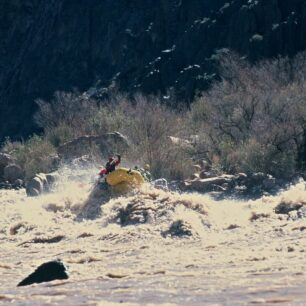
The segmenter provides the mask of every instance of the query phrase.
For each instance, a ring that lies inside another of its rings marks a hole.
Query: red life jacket
[[[102,168],[99,173],[99,175],[103,177],[103,176],[108,174],[107,171],[107,169],[103,168]]]
[[[105,175],[106,175],[115,170],[115,167],[120,164],[121,160],[120,156],[119,158],[115,160],[116,159],[109,159],[109,160],[106,165],[106,167],[101,169],[99,173],[99,175],[103,177]]]

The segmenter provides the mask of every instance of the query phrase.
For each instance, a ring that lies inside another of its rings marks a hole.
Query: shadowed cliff
[[[169,90],[175,93],[179,99],[190,103],[197,91],[205,90],[215,77],[216,70],[214,59],[216,54],[232,49],[253,60],[282,55],[292,55],[306,48],[306,4],[304,0],[260,0],[256,1],[240,0],[233,1],[215,0],[140,0],[132,1],[90,0],[52,0],[48,1],[36,0],[2,0],[0,6],[0,140],[5,136],[21,137],[27,135],[36,129],[31,116],[35,110],[34,100],[39,97],[48,99],[56,90],[69,91],[75,88],[82,91],[97,83],[100,88],[108,88],[116,84],[120,89],[130,92],[141,91],[145,93],[164,94]]]

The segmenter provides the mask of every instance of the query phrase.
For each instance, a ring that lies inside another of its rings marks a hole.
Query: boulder
[[[185,185],[188,190],[192,191],[203,192],[207,192],[225,190],[221,186],[227,183],[228,185],[232,185],[235,177],[232,175],[223,175],[221,176],[204,179],[198,179],[191,181],[187,182],[187,184]]]
[[[34,197],[36,197],[40,195],[41,193],[40,191],[34,188],[27,188],[26,190],[27,196]]]
[[[28,196],[37,196],[45,192],[49,191],[50,188],[46,175],[42,173],[40,173],[27,182],[26,187],[26,192]]]
[[[23,179],[24,177],[24,172],[21,168],[21,167],[15,164],[10,164],[6,166],[3,171],[3,178],[8,181],[8,182],[13,183],[17,180],[19,179]]]
[[[11,156],[8,154],[4,153],[0,153],[0,176],[1,174],[2,176],[4,168],[8,165],[11,164],[15,163],[14,162],[12,156]]]
[[[73,140],[64,144],[58,148],[58,153],[61,158],[65,160],[74,160],[83,156],[86,156],[91,149],[97,149],[99,154],[104,157],[111,155],[117,152],[123,154],[130,146],[129,140],[125,136],[118,132],[113,133],[108,133],[103,135],[97,136],[83,136]]]
[[[246,182],[248,178],[247,174],[243,173],[238,173],[237,175],[236,173],[235,179],[238,185],[245,185],[245,181]]]
[[[23,187],[24,187],[24,181],[20,179],[18,179],[13,183],[12,187],[15,189],[19,189]]]
[[[267,179],[269,179],[270,176],[267,174],[260,172],[256,173],[253,173],[247,176],[247,178],[246,183],[247,187],[251,188],[256,186],[260,186],[263,185],[263,181]]]
[[[276,184],[276,179],[270,175],[268,175],[267,178],[264,179],[262,183],[264,190],[269,191],[275,189],[277,185]]]
[[[12,185],[13,184],[11,184],[7,181],[3,182],[0,182],[0,189],[4,189],[8,190],[13,188]]]
[[[199,175],[200,179],[212,178],[216,176],[215,175],[214,173],[209,171],[204,170],[202,171],[201,171]]]
[[[26,185],[26,192],[28,196],[37,196],[41,194],[43,190],[43,184],[39,177],[33,177]]]
[[[52,173],[46,174],[46,179],[49,186],[50,187],[60,180],[60,175],[57,173],[56,172]]]
[[[98,145],[102,154],[104,152],[106,151],[107,155],[115,153],[115,152],[122,153],[126,152],[129,148],[131,144],[128,138],[122,134],[118,132],[111,132],[113,133],[108,133],[97,137],[96,142]]]
[[[193,146],[189,140],[184,139],[172,136],[168,136],[168,145],[178,147],[184,149],[192,149],[193,147]]]
[[[185,237],[189,237],[193,236],[193,229],[191,225],[185,221],[183,220],[178,220],[176,221],[175,221],[170,225],[169,230],[166,231],[162,233],[162,236],[165,237],[169,236],[174,237],[181,237],[179,238]]]
[[[152,183],[155,188],[163,190],[168,191],[168,183],[166,179],[162,178],[160,179],[158,179],[152,182]]]
[[[40,195],[45,192],[49,192],[54,184],[59,181],[60,177],[60,175],[56,172],[52,173],[48,173],[48,174],[41,173],[37,174],[31,179],[27,182],[26,187],[26,192],[28,196],[36,196]]]
[[[303,203],[285,202],[280,202],[275,208],[275,213],[278,214],[288,214],[293,211],[297,211],[303,207]]]
[[[194,170],[198,173],[202,170],[201,166],[196,164],[197,165],[193,165]]]
[[[47,282],[55,280],[59,280],[68,279],[69,277],[67,269],[63,262],[59,261],[51,261],[42,264],[32,273],[19,283],[18,284],[17,286],[25,286],[30,285],[36,283],[40,283]]]
[[[190,176],[191,180],[197,179],[201,178],[200,177],[198,173],[195,173]]]
[[[207,172],[211,170],[211,165],[205,160],[200,160],[199,163],[200,166],[203,171],[207,171]]]

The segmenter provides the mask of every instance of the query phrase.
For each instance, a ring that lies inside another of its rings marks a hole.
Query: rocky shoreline
[[[248,174],[244,173],[232,174],[218,174],[212,170],[211,166],[207,162],[202,160],[194,166],[195,172],[189,179],[182,181],[168,182],[164,179],[161,187],[159,186],[161,179],[156,180],[156,186],[160,188],[184,192],[197,192],[203,194],[208,194],[217,200],[228,198],[255,199],[267,195],[274,195],[281,191],[287,189],[292,183],[297,183],[300,178],[296,177],[290,181],[286,181],[261,172]],[[60,176],[56,171],[49,173],[38,173],[32,178],[26,180],[22,167],[18,166],[11,155],[4,153],[0,153],[0,189],[17,189],[26,188],[27,196],[37,196],[43,193],[48,192],[52,189],[52,185],[58,181]],[[76,162],[81,164],[88,163],[85,157],[80,157]]]

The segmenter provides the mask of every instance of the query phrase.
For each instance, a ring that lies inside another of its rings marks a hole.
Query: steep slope
[[[16,137],[27,135],[35,129],[32,118],[35,107],[34,100],[39,97],[48,98],[57,90],[86,89],[98,82],[100,87],[106,87],[115,83],[121,88],[129,92],[140,91],[148,93],[163,93],[172,88],[182,100],[191,101],[196,90],[204,90],[214,77],[215,69],[211,57],[219,50],[229,48],[248,56],[252,60],[276,56],[280,54],[292,55],[306,47],[306,2],[302,0],[235,0],[231,1],[217,0],[141,0],[131,1],[93,0],[89,1],[75,0],[26,0],[3,0],[0,4],[0,135],[0,139],[8,135]]]

